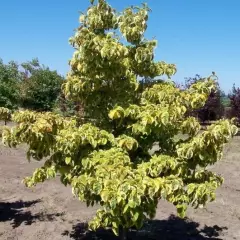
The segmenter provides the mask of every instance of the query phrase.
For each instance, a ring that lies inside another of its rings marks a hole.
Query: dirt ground
[[[88,208],[72,196],[71,189],[62,185],[57,179],[40,184],[33,189],[26,188],[21,182],[24,177],[30,175],[34,169],[41,164],[34,162],[28,163],[23,149],[11,150],[0,145],[0,240],[49,240],[86,239],[117,239],[110,232],[101,230],[96,233],[91,233],[87,232],[86,222],[93,216],[97,208]],[[224,158],[213,168],[219,173],[223,175],[225,179],[224,185],[218,190],[217,199],[214,203],[209,204],[206,209],[188,210],[188,218],[182,220],[175,217],[175,208],[163,201],[159,202],[159,206],[155,220],[146,223],[142,231],[136,232],[132,230],[129,234],[129,239],[174,240],[202,240],[207,239],[240,240],[240,137],[236,137],[226,148]]]

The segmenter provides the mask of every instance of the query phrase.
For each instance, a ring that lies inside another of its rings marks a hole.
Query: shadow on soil
[[[203,229],[199,229],[199,224],[188,219],[181,219],[173,215],[172,215],[166,220],[158,220],[148,221],[141,230],[137,231],[133,230],[129,231],[127,239],[130,240],[207,240],[223,240],[220,236],[221,232],[228,229],[225,227],[220,227],[216,225],[211,227],[207,226],[206,225]],[[69,239],[80,240],[118,240],[119,238],[113,235],[111,231],[104,230],[100,229],[96,232],[88,232],[86,223],[81,223],[74,226],[71,232],[65,231],[62,235],[71,237]]]
[[[40,202],[42,201],[38,200],[33,200],[35,201],[30,201],[24,202],[26,201],[8,202],[0,202],[0,222],[4,222],[11,221],[13,222],[11,224],[13,228],[17,228],[18,227],[22,224],[29,225],[37,221],[51,221],[55,220],[56,217],[63,215],[64,214],[59,213],[55,214],[43,214],[45,213],[32,214],[31,211],[28,211],[25,209],[35,205]]]

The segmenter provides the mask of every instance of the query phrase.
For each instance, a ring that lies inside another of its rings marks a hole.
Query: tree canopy
[[[32,61],[21,64],[25,72],[25,76],[24,80],[21,85],[21,104],[23,108],[30,109],[38,111],[52,111],[56,101],[61,92],[61,86],[64,80],[65,79],[56,72],[58,71],[53,71],[46,67],[41,65],[37,59],[33,59]]]
[[[19,67],[17,63],[12,61],[7,64],[4,64],[2,60],[0,58],[0,107],[6,107],[4,108],[14,109],[18,108],[19,104],[20,92],[20,84],[22,80],[23,76],[19,71]]]
[[[104,1],[100,1],[88,9],[87,13],[80,16],[80,20],[81,24],[76,33],[69,41],[76,49],[70,64],[73,70],[68,74],[65,86],[65,95],[73,99],[80,100],[85,110],[85,117],[92,119],[99,124],[103,126],[109,121],[108,113],[115,105],[128,106],[133,103],[138,103],[135,91],[138,85],[137,79],[141,78],[158,76],[165,74],[169,76],[173,75],[176,71],[175,65],[163,62],[153,62],[154,52],[157,42],[156,40],[149,40],[144,39],[144,33],[147,27],[148,14],[149,10],[146,6],[139,8],[127,8],[119,15]],[[126,40],[128,44],[124,44]]]

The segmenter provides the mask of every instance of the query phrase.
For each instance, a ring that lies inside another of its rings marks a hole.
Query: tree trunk
[[[127,229],[121,226],[119,228],[119,239],[122,240],[127,240]]]

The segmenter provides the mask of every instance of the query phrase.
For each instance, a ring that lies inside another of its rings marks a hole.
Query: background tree
[[[20,85],[23,79],[23,75],[19,72],[18,64],[17,63],[12,61],[7,64],[4,64],[2,60],[0,58],[0,107],[3,107],[11,109],[15,109],[19,107],[20,91],[19,92],[20,86]]]
[[[78,118],[79,122],[83,116],[83,112],[84,112],[83,108],[80,103],[71,100],[66,98],[65,95],[61,92],[56,100],[53,110],[53,112],[57,113],[65,117],[75,116]]]
[[[219,92],[221,92],[220,96],[221,94],[221,100],[222,104],[224,107],[225,108],[231,107],[230,106],[230,100],[228,95],[222,90]]]
[[[61,92],[61,86],[65,79],[55,71],[51,71],[48,67],[41,65],[37,59],[33,59],[32,61],[22,64],[25,73],[25,77],[23,82],[21,85],[21,101],[22,107],[26,109],[30,109],[40,111],[51,111],[53,108],[57,99]]]
[[[6,129],[3,134],[3,141],[11,146],[15,146],[21,143],[28,143],[27,157],[45,161],[43,166],[35,170],[32,176],[25,179],[26,186],[32,186],[60,174],[63,184],[72,186],[73,193],[88,205],[100,204],[101,208],[97,211],[96,216],[88,225],[93,230],[102,227],[106,228],[111,227],[115,234],[120,234],[121,240],[126,238],[125,230],[134,227],[141,228],[146,218],[154,218],[159,199],[165,199],[176,206],[178,214],[183,218],[188,205],[199,207],[215,199],[215,189],[222,184],[222,177],[206,169],[208,166],[221,159],[224,144],[238,131],[237,127],[227,120],[221,120],[208,127],[206,131],[200,132],[200,123],[193,117],[186,118],[186,111],[200,108],[204,105],[209,95],[216,86],[211,78],[200,81],[183,91],[178,88],[170,81],[158,83],[146,88],[140,96],[136,92],[139,86],[138,82],[139,78],[155,78],[163,75],[172,76],[176,71],[175,65],[154,61],[154,52],[157,42],[153,40],[145,40],[144,35],[147,25],[149,9],[146,5],[126,8],[122,13],[118,13],[104,0],[92,1],[87,13],[80,16],[81,25],[77,30],[75,36],[69,40],[76,49],[70,64],[73,70],[68,74],[67,80],[63,87],[66,97],[73,101],[81,102],[84,110],[84,123],[79,127],[75,118],[65,118],[52,113],[39,113],[28,111],[14,112],[13,119],[17,124],[12,130]],[[149,152],[157,141],[159,145],[159,150],[153,153]],[[188,136],[184,139],[180,138],[183,134]]]
[[[237,120],[239,125],[240,123],[240,88],[235,86],[235,85],[234,83],[232,90],[233,91],[229,94],[230,104],[230,110],[231,108],[230,113],[231,117],[235,117]]]
[[[215,80],[216,89],[212,90],[204,106],[188,114],[198,117],[201,122],[209,121],[213,121],[221,119],[224,115],[224,106],[222,100],[222,95],[223,93],[220,88],[219,84],[217,80]],[[203,79],[200,75],[196,74],[195,77],[191,78],[186,78],[185,84],[185,88],[189,88],[192,84],[202,81]]]

